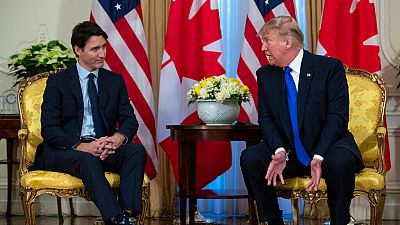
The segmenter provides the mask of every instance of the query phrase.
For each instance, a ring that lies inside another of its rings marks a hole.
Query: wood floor
[[[45,217],[41,216],[36,218],[36,225],[92,225],[95,218],[93,217],[76,217],[72,222],[70,217],[64,217],[62,222],[56,217]],[[247,225],[247,218],[243,217],[236,218],[226,218],[217,220],[215,224],[222,225]],[[12,216],[8,218],[4,217],[5,216],[0,216],[0,225],[24,225],[24,216]],[[165,218],[163,219],[147,219],[145,225],[177,225],[172,218]],[[329,223],[319,220],[301,220],[299,225],[326,225]],[[383,225],[399,225],[400,221],[383,221]]]

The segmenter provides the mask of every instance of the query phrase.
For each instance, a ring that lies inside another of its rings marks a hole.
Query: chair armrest
[[[20,145],[21,154],[21,158],[19,168],[20,177],[21,176],[28,172],[27,168],[27,164],[26,157],[27,151],[26,140],[27,142],[28,129],[24,128],[23,128],[18,131],[18,137]]]
[[[385,150],[385,139],[386,133],[387,131],[385,127],[381,126],[379,126],[376,131],[378,144],[379,151],[378,152],[378,161],[376,167],[376,168],[379,173],[384,175],[386,173],[385,158],[384,160]]]
[[[26,137],[28,133],[28,130],[24,128],[22,130],[21,128],[18,132],[18,138],[20,139],[24,137],[25,136]]]

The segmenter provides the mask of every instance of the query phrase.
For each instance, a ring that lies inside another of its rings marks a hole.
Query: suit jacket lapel
[[[303,121],[305,105],[306,103],[310,85],[312,79],[314,75],[314,70],[311,55],[309,52],[304,50],[304,53],[301,65],[300,78],[299,76],[298,93],[297,101],[298,113],[297,111],[298,119],[298,123],[299,129],[301,128]]]
[[[100,112],[101,117],[106,128],[108,131],[108,124],[106,119],[104,115],[104,110],[106,106],[108,95],[108,89],[107,80],[105,75],[103,69],[99,69],[98,78],[98,97]]]
[[[69,85],[71,88],[72,93],[76,100],[77,107],[78,111],[78,119],[79,127],[82,127],[83,119],[83,110],[84,106],[83,105],[83,101],[82,90],[80,84],[79,77],[76,66],[72,66],[70,71],[68,74]]]

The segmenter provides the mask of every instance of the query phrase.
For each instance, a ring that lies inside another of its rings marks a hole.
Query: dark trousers
[[[330,211],[331,225],[346,225],[350,220],[349,208],[353,194],[355,183],[355,174],[356,168],[355,161],[355,157],[353,153],[343,148],[337,148],[329,150],[322,164],[322,176],[325,180],[327,185],[328,199],[328,204]],[[257,145],[251,146],[243,151],[240,158],[241,168],[245,183],[249,193],[256,201],[258,210],[258,214],[261,222],[277,219],[282,217],[277,198],[276,190],[274,186],[268,186],[265,177],[268,166],[271,160],[271,156],[276,151],[271,149],[263,142]],[[310,167],[306,167],[298,162],[295,152],[292,152],[289,156],[289,160],[286,167],[283,172],[284,179],[306,175],[310,175]]]
[[[104,220],[110,219],[112,217],[121,214],[126,209],[133,210],[134,213],[141,213],[141,197],[144,174],[144,170],[146,162],[146,153],[143,145],[129,144],[120,146],[114,154],[110,155],[103,161],[97,157],[85,152],[74,150],[61,151],[55,153],[55,171],[67,173],[82,179],[85,188],[88,192],[90,198],[98,208]],[[120,183],[118,201],[104,174],[105,171],[114,172],[120,174]]]

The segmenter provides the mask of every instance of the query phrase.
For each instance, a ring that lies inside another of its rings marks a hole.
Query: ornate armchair
[[[377,75],[356,69],[352,69],[345,66],[346,74],[349,88],[350,102],[350,108],[349,129],[353,134],[362,155],[366,168],[356,175],[354,196],[362,196],[368,199],[370,206],[371,217],[370,218],[370,225],[381,225],[386,193],[386,170],[384,162],[384,138],[387,130],[383,127],[383,117],[386,101],[386,92],[383,79]],[[306,201],[314,203],[327,198],[327,187],[323,178],[317,192],[304,190],[305,185],[309,182],[309,177],[297,177],[285,180],[285,184],[277,187],[277,192],[280,197],[291,199],[292,203],[292,208],[295,225],[299,224],[298,199],[302,198]]]
[[[80,197],[90,200],[85,190],[81,180],[68,174],[57,172],[53,172],[40,170],[36,171],[28,171],[28,167],[33,164],[37,147],[43,140],[41,136],[41,126],[40,122],[42,98],[46,84],[47,77],[55,72],[39,74],[28,79],[21,84],[18,96],[20,110],[21,124],[21,129],[18,133],[21,150],[21,158],[19,170],[20,180],[20,189],[25,218],[25,225],[35,225],[35,202],[37,197],[43,194],[48,194],[53,196],[65,198]],[[149,210],[149,180],[145,177],[143,184],[142,198],[143,208],[142,214],[137,219],[139,224],[143,225],[145,217]],[[106,172],[105,175],[111,186],[116,189],[119,187],[119,175],[111,172]]]

